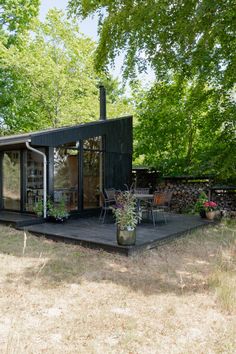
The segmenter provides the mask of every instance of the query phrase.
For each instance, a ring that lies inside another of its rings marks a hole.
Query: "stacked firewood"
[[[191,211],[194,207],[200,193],[200,192],[204,191],[208,196],[208,192],[211,185],[207,182],[187,182],[185,183],[181,181],[175,181],[177,182],[172,182],[160,184],[156,186],[156,191],[160,192],[167,191],[172,191],[173,193],[171,204],[171,210],[175,212],[182,213]],[[211,199],[215,201],[219,206],[221,210],[236,211],[236,193],[221,193],[221,194],[214,192]]]

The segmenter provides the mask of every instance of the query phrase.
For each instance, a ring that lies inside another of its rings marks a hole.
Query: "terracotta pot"
[[[117,229],[117,243],[120,245],[134,245],[136,241],[136,228],[132,229],[120,229],[118,226]]]
[[[216,214],[216,212],[214,211],[208,211],[207,213],[206,211],[206,216],[208,220],[213,220],[215,218]]]

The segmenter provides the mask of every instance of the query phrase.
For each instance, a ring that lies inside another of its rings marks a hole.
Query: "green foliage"
[[[31,29],[33,21],[37,16],[39,11],[40,0],[0,0],[0,32],[5,35],[5,44],[8,46],[15,42],[19,39],[19,35],[26,32]]]
[[[59,203],[58,205],[54,205],[54,203],[49,199],[47,203],[48,216],[60,221],[60,220],[67,219],[69,216],[69,214],[66,207],[66,203],[64,199],[62,198]]]
[[[140,1],[130,0],[121,0],[117,1],[109,0],[69,0],[69,6],[71,13],[84,18],[98,13],[100,18],[99,27],[100,40],[96,51],[97,67],[102,68],[106,67],[108,63],[113,62],[116,55],[122,50],[126,50],[125,63],[126,75],[130,76],[130,74],[135,72],[135,65],[141,71],[146,69],[149,63],[154,69],[158,78],[166,78],[171,71],[179,72],[185,77],[191,77],[197,75],[202,78],[213,81],[217,80],[229,88],[234,86],[236,73],[235,66],[236,38],[236,5],[235,0],[184,0],[180,1],[164,0],[144,0]]]
[[[199,213],[200,213],[201,210],[204,210],[204,203],[208,201],[208,198],[205,192],[201,192],[194,206],[194,212]]]
[[[118,0],[69,0],[69,7],[71,14],[85,18],[96,13],[99,17],[99,42],[96,51],[96,66],[98,70],[107,68],[121,51],[125,51],[124,74],[126,78],[134,78],[137,72],[145,71],[151,66],[156,75],[156,83],[148,93],[141,92],[135,99],[138,109],[138,123],[136,131],[135,154],[135,161],[157,167],[163,174],[204,174],[213,173],[219,179],[236,179],[236,141],[235,133],[236,123],[235,100],[236,62],[235,58],[236,48],[236,0],[184,0],[180,1],[164,0]]]
[[[66,203],[64,199],[62,198],[58,204],[54,204],[54,202],[49,198],[48,197],[47,204],[47,217],[51,217],[57,220],[67,219],[69,216],[69,214],[66,207]],[[33,212],[39,217],[41,217],[43,216],[43,212],[44,204],[42,199],[35,203],[35,204],[33,208]]]
[[[43,200],[41,199],[39,200],[35,203],[33,207],[33,211],[38,217],[42,217],[43,215],[43,206],[44,208]]]
[[[97,83],[93,67],[93,58],[94,44],[89,39],[79,35],[77,25],[66,21],[61,12],[54,10],[49,13],[44,24],[37,23],[32,38],[25,37],[20,48],[14,46],[7,50],[2,47],[2,66],[4,73],[2,78],[3,98],[4,102],[1,114],[4,118],[4,122],[10,131],[14,131],[38,129],[50,126],[55,127],[62,125],[77,123],[95,118],[98,108],[98,102],[96,106]],[[5,85],[7,80],[9,84]]]
[[[135,129],[135,152],[136,156],[142,155],[145,164],[154,166],[164,174],[176,175],[180,174],[201,175],[212,174],[219,178],[226,179],[236,177],[235,145],[236,111],[236,105],[229,95],[222,90],[216,89],[198,81],[179,81],[177,76],[171,83],[158,82],[144,95],[141,90],[141,99],[136,98],[138,111],[138,123]]]
[[[71,125],[96,120],[99,115],[98,84],[100,81],[109,82],[109,88],[114,89],[113,98],[108,96],[108,113],[110,117],[128,113],[129,109],[128,103],[123,96],[123,92],[119,91],[117,82],[103,75],[98,77],[94,69],[94,54],[95,46],[94,42],[80,33],[77,21],[68,21],[60,10],[50,10],[44,23],[36,21],[32,30],[32,35],[21,36],[21,43],[6,49],[4,43],[0,44],[0,56],[1,60],[0,83],[1,94],[0,99],[0,114],[3,119],[3,127],[11,132],[28,131],[51,127],[56,127],[64,125]],[[115,108],[120,97],[120,104]]]

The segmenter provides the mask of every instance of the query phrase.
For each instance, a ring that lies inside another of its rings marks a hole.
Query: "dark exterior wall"
[[[125,184],[130,186],[131,182],[132,168],[132,144],[133,140],[132,127],[132,119],[121,121],[123,120],[119,120],[114,126],[113,124],[109,126],[109,129],[106,135],[105,146],[106,151],[104,164],[105,174],[105,179],[104,183],[106,188],[125,189]]]
[[[86,139],[91,137],[100,136],[106,135],[106,147],[107,151],[111,152],[126,153],[132,153],[132,117],[125,117],[110,120],[100,121],[95,122],[73,127],[63,128],[56,130],[33,134],[31,136],[31,144],[35,146],[47,146],[56,147],[67,143]]]
[[[132,156],[133,155],[129,154],[106,153],[105,158],[105,187],[108,188],[112,188],[119,189],[123,190],[126,189],[125,185],[128,185],[130,187],[131,183],[132,163]]]
[[[125,117],[112,120],[100,121],[85,125],[60,129],[58,131],[46,132],[31,137],[31,144],[34,146],[44,146],[55,147],[67,143],[85,139],[97,136],[103,136],[105,141],[104,172],[104,187],[109,188],[124,189],[126,184],[131,185],[132,163],[132,147],[133,143],[132,122],[132,117]]]

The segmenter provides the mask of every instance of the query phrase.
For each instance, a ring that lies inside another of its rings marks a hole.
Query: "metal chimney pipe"
[[[106,118],[106,90],[104,86],[102,85],[99,86],[100,92],[100,120],[106,120],[107,116]]]

